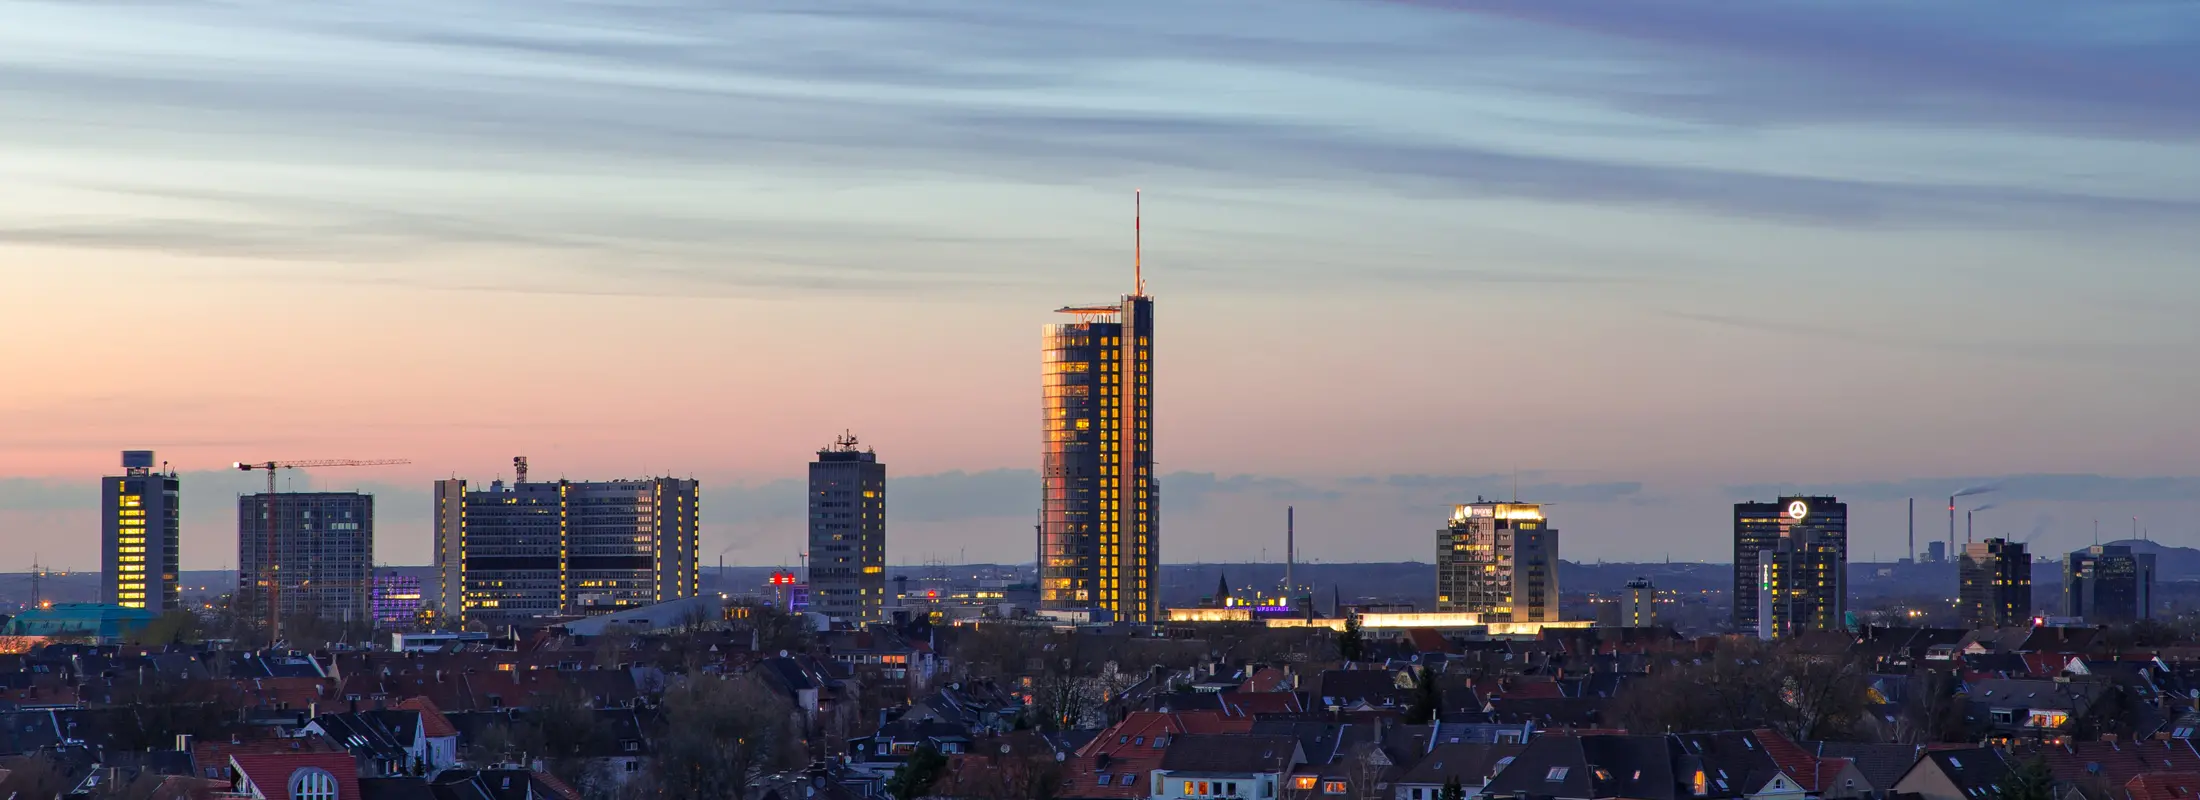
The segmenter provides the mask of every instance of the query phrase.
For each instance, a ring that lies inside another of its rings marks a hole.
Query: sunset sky
[[[426,563],[430,479],[508,477],[511,456],[529,455],[537,478],[691,475],[705,481],[705,553],[744,563],[790,563],[802,545],[800,475],[814,450],[851,428],[890,465],[891,559],[1030,561],[1039,451],[1039,331],[1059,305],[1109,300],[1131,288],[1132,189],[1144,189],[1146,276],[1158,307],[1158,431],[1167,561],[1280,558],[1283,506],[1298,505],[1302,547],[1320,560],[1430,559],[1447,506],[1483,493],[1549,501],[1569,560],[1726,559],[1731,503],[1793,489],[1851,499],[1853,558],[1900,553],[1903,497],[1919,496],[1921,533],[1945,536],[1945,495],[1967,484],[2003,482],[1979,528],[2065,549],[2139,525],[2166,542],[2200,546],[2200,216],[2200,13],[2187,3],[1833,3],[1202,0],[835,2],[173,2],[13,2],[0,25],[0,539],[13,562],[97,567],[96,481],[126,448],[151,448],[185,473],[186,568],[233,566],[235,497],[259,478],[217,470],[238,459],[410,458],[412,466],[323,471],[289,486],[377,491],[382,561]]]

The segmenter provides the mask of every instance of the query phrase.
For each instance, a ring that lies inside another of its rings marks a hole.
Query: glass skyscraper
[[[2128,545],[2094,545],[2066,555],[2063,576],[2063,615],[2081,618],[2089,624],[2129,623],[2151,618],[2156,560],[2154,554],[2136,553]]]
[[[1438,533],[1437,572],[1438,587],[1437,612],[1476,612],[1486,621],[1517,622],[1558,622],[1557,531],[1549,527],[1538,503],[1499,503],[1478,500],[1475,504],[1456,506],[1449,525]]]
[[[1043,341],[1043,491],[1038,547],[1042,609],[1090,609],[1106,611],[1117,622],[1150,622],[1158,617],[1159,510],[1157,477],[1153,474],[1153,299],[1140,292],[1122,297],[1119,304],[1061,308],[1078,321],[1045,326]]]
[[[1752,631],[1764,639],[1784,638],[1805,630],[1839,630],[1846,622],[1846,506],[1832,497],[1790,496],[1773,503],[1741,503],[1735,504],[1733,626],[1737,631]]]

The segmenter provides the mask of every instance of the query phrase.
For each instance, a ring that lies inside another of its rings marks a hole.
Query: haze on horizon
[[[1131,189],[1145,189],[1145,263],[1159,321],[1158,435],[1167,561],[1280,559],[1283,506],[1296,503],[1307,558],[1427,561],[1446,507],[1479,494],[1548,501],[1568,560],[1725,559],[1731,502],[1797,489],[1850,500],[1858,560],[1901,551],[1903,497],[1918,496],[1920,543],[1945,533],[1944,496],[1966,484],[2002,484],[1978,532],[2028,537],[2046,554],[2138,525],[2168,544],[2200,545],[2200,272],[2200,11],[2186,4],[1816,3],[1214,0],[661,3],[31,2],[10,3],[0,47],[0,545],[62,566],[96,567],[96,484],[123,448],[150,448],[185,472],[185,568],[232,565],[237,460],[404,457],[414,466],[317,472],[290,485],[378,491],[382,561],[427,561],[429,479],[495,479],[526,454],[539,478],[690,474],[705,480],[705,551],[748,563],[790,563],[801,546],[803,463],[848,428],[890,464],[891,559],[1029,560],[1037,491],[1039,330],[1063,304],[1106,300],[1130,288]]]

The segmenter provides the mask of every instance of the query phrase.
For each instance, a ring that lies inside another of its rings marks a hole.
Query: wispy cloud
[[[1700,0],[1617,6],[1585,0],[1525,3],[1496,0],[1414,0],[1416,6],[1472,12],[1483,17],[1563,30],[1635,46],[1627,63],[1640,69],[1635,79],[1567,84],[1633,110],[1720,123],[1773,124],[1826,121],[1906,121],[2006,125],[2089,134],[2188,141],[2200,131],[2200,32],[2185,3],[2129,2],[2068,6],[1954,0],[1926,5],[1887,2],[1735,4]]]
[[[1792,337],[1843,342],[1898,349],[1934,351],[2029,362],[2045,361],[2054,362],[2095,363],[2105,359],[2158,359],[2186,352],[2200,343],[2154,339],[2117,341],[2109,340],[2079,341],[2067,337],[2029,341],[2007,340],[1961,340],[1919,335],[1897,335],[1875,327],[1835,326],[1802,321],[1756,318],[1725,314],[1667,311],[1663,315],[1672,319],[1744,331]]]
[[[1312,183],[1381,194],[1636,207],[1831,226],[1990,227],[2154,225],[2200,213],[2200,200],[2072,186],[1846,177],[1713,161],[1647,158],[1593,145],[1565,149],[1465,134],[1519,85],[1577,74],[1529,57],[1539,28],[1667,47],[1652,64],[1699,80],[1595,80],[1593,97],[1624,113],[1714,103],[1769,117],[1850,103],[1859,119],[1909,120],[1915,106],[1979,115],[1967,122],[2112,120],[2181,136],[2200,129],[2187,30],[2121,31],[2081,25],[2055,41],[2007,41],[2006,7],[1961,4],[1930,12],[1886,6],[1874,14],[1814,7],[1684,3],[1613,10],[1599,4],[1462,2],[1265,9],[1257,20],[1226,4],[1154,5],[1160,13],[958,0],[915,10],[879,3],[720,5],[687,1],[641,7],[546,1],[518,14],[492,5],[372,5],[338,15],[313,6],[177,2],[95,31],[66,5],[46,6],[0,42],[0,90],[23,100],[0,112],[7,140],[62,155],[102,148],[241,167],[247,182],[311,168],[337,180],[288,180],[287,207],[246,215],[19,218],[0,232],[0,242],[257,258],[382,262],[487,248],[551,264],[669,265],[680,289],[893,292],[1014,280],[1016,258],[956,259],[954,254],[1016,247],[854,219],[826,223],[663,208],[636,176],[799,176],[811,186],[943,179],[1084,184],[1143,174],[1186,185]],[[1170,88],[1176,75],[1256,79],[1275,99]],[[177,60],[166,45],[210,30],[236,46]],[[1735,67],[1736,61],[1795,68],[1816,91]],[[1467,128],[1398,123],[1416,102]],[[73,52],[34,39],[38,31],[65,32],[85,45]],[[1390,115],[1350,101],[1355,90],[1401,105]],[[1644,87],[1701,86],[1679,99]],[[735,207],[754,208],[766,199],[729,197]],[[1595,137],[1621,144],[1641,130]],[[962,276],[922,266],[958,263]],[[1425,74],[1473,77],[1430,84]],[[453,192],[469,201],[421,203]]]
[[[1799,492],[1818,492],[1856,500],[1885,501],[1912,498],[1946,498],[1970,487],[1993,485],[1995,503],[2034,502],[2191,502],[2200,498],[2200,477],[2170,476],[2115,476],[2092,474],[2024,474],[2003,476],[1936,478],[1922,478],[1894,481],[1842,482],[1823,484],[1753,484],[1726,487],[1727,495],[1737,498],[1763,498]]]

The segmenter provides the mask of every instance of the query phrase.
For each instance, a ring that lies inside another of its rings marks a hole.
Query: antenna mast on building
[[[1142,297],[1146,294],[1142,274],[1142,189],[1134,189],[1134,295]]]
[[[513,463],[515,471],[515,484],[523,484],[527,482],[528,472],[528,460],[526,456],[518,456],[513,458]]]

